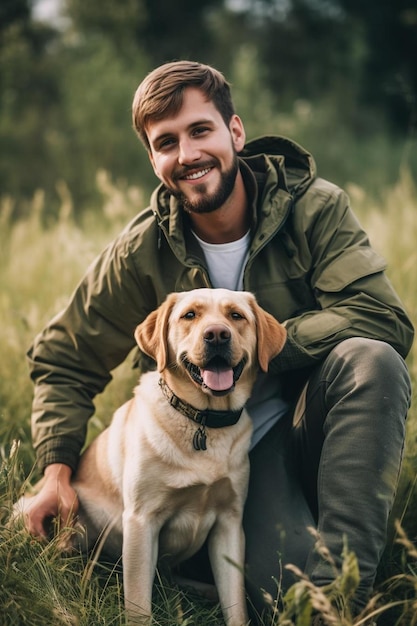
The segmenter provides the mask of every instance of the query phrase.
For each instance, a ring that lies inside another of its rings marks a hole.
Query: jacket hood
[[[316,164],[312,155],[301,146],[295,142],[285,137],[275,136],[262,136],[246,143],[245,147],[239,155],[244,159],[255,173],[258,171],[265,172],[265,158],[268,158],[270,164],[284,176],[286,186],[290,194],[295,198],[303,194],[316,177],[317,173]]]

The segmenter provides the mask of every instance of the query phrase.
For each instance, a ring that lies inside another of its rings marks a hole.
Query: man
[[[249,493],[245,511],[247,586],[254,599],[260,587],[276,597],[281,562],[297,564],[319,586],[334,579],[334,569],[315,552],[308,526],[316,526],[336,564],[340,566],[344,537],[359,559],[360,583],[352,608],[358,613],[367,601],[386,539],[387,522],[395,492],[403,449],[405,420],[410,398],[409,376],[403,360],[410,348],[414,332],[400,302],[384,274],[385,264],[373,249],[351,211],[346,194],[336,186],[317,177],[313,159],[305,150],[285,138],[265,137],[245,144],[244,126],[234,110],[227,82],[217,70],[194,62],[181,61],[164,65],[151,72],[138,87],[133,104],[133,125],[146,148],[154,170],[161,183],[152,196],[149,208],[139,214],[89,269],[64,312],[60,313],[36,339],[29,356],[35,388],[33,411],[33,436],[40,466],[45,474],[45,485],[33,501],[26,523],[33,535],[45,535],[45,518],[59,515],[64,523],[76,508],[76,497],[69,483],[85,438],[86,424],[93,411],[92,399],[110,380],[110,371],[124,360],[134,346],[133,329],[172,292],[207,286],[253,291],[261,306],[286,325],[288,337],[284,350],[271,362],[268,374],[260,376],[248,407],[254,425]],[[190,572],[202,574],[203,555],[187,565]],[[285,589],[293,580],[285,568],[282,583]]]

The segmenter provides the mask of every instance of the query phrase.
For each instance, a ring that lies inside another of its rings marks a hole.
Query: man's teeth
[[[207,168],[203,170],[201,170],[192,174],[188,175],[184,177],[187,180],[194,180],[200,178],[209,172],[211,168]]]

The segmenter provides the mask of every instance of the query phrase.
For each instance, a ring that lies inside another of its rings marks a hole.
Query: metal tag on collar
[[[200,450],[204,451],[207,450],[207,443],[206,445],[207,438],[206,431],[204,425],[201,425],[196,431],[193,438],[193,446],[196,451],[200,451]]]

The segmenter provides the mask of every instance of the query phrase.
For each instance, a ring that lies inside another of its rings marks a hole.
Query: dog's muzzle
[[[184,357],[183,362],[187,371],[194,382],[209,391],[214,395],[225,395],[231,392],[234,388],[235,384],[239,379],[243,371],[245,364],[245,360],[241,360],[234,368],[229,364],[226,359],[218,355],[212,358],[202,367],[197,366]]]

